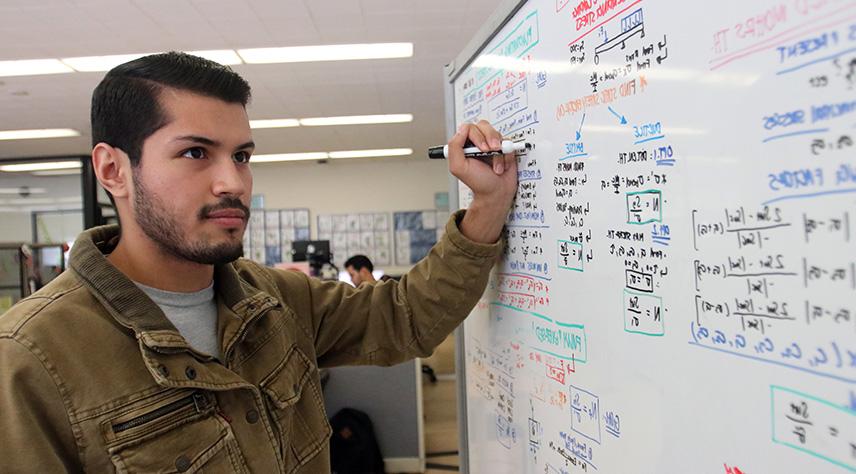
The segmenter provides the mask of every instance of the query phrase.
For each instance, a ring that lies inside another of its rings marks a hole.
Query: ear
[[[130,162],[126,153],[119,149],[102,142],[96,145],[92,151],[92,161],[94,172],[99,182],[115,199],[128,197],[130,192],[131,175]]]

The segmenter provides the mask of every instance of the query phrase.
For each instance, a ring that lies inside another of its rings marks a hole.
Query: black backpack
[[[366,413],[352,408],[343,408],[334,415],[330,420],[333,432],[330,442],[331,467],[333,474],[384,474],[384,463],[374,431],[372,422]]]

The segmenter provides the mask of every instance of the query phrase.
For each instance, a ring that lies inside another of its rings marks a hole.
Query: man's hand
[[[484,152],[501,150],[502,136],[486,121],[482,120],[476,124],[463,124],[448,144],[448,159],[450,172],[473,191],[474,198],[460,226],[461,232],[471,240],[483,243],[495,243],[499,238],[508,212],[517,190],[517,158],[515,153],[493,156],[493,167],[477,159],[469,159],[465,157],[463,149],[467,139]]]

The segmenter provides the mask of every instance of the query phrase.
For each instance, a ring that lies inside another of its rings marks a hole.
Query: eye
[[[238,151],[240,152],[236,152],[233,156],[233,159],[238,163],[248,163],[250,160],[251,155],[249,152],[245,151]]]
[[[195,147],[187,150],[183,152],[181,156],[184,157],[194,159],[201,159],[205,158],[205,150],[200,147]]]

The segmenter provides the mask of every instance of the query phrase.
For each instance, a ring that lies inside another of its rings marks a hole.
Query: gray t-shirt
[[[172,292],[149,287],[136,282],[134,283],[154,301],[193,348],[203,353],[220,358],[219,342],[217,336],[217,308],[214,296],[213,283],[203,290],[189,293]]]

